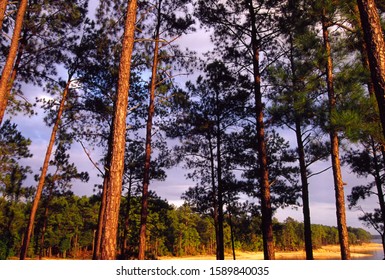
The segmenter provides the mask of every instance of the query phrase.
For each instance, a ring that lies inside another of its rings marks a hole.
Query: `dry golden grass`
[[[314,259],[318,260],[329,259],[336,260],[340,259],[340,247],[337,245],[329,245],[313,251]],[[351,253],[351,257],[357,258],[360,257],[365,257],[370,255],[370,252],[382,250],[382,245],[375,243],[366,243],[361,245],[356,245],[350,246]],[[306,259],[306,255],[304,251],[297,251],[293,252],[276,252],[276,259],[281,260],[302,260]],[[254,252],[236,251],[236,260],[263,260],[263,252]],[[186,260],[215,260],[215,255],[196,255],[198,256],[178,257],[162,257],[158,259],[165,260],[175,259]],[[225,257],[226,260],[232,260],[232,254],[226,254]]]
[[[365,243],[361,245],[354,245],[350,246],[351,254],[351,258],[369,257],[373,251],[383,251],[382,244],[374,243]],[[316,260],[340,260],[340,249],[339,245],[328,245],[322,247],[318,249],[313,250],[314,258]],[[302,260],[306,259],[306,255],[304,251],[282,252],[278,251],[275,254],[277,260]],[[242,251],[236,250],[236,260],[263,260],[263,252],[252,252]],[[216,260],[215,255],[195,255],[197,256],[175,257],[158,257],[159,260]],[[231,260],[233,259],[231,251],[224,255],[226,260]],[[91,259],[91,255],[74,258],[78,260],[83,259]],[[64,260],[60,258],[51,257],[53,258],[43,258],[43,260]],[[12,260],[17,260],[19,259],[13,256]]]

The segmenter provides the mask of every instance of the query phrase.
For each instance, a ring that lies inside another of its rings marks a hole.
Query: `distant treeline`
[[[100,200],[98,196],[84,197],[79,197],[72,194],[68,194],[57,197],[53,197],[50,201],[44,200],[38,214],[30,249],[29,255],[42,258],[51,257],[82,259],[91,258],[96,230]],[[215,230],[213,221],[210,215],[204,215],[196,213],[187,205],[175,207],[152,193],[150,203],[150,210],[147,239],[147,253],[150,259],[168,255],[179,256],[202,254],[215,254]],[[29,213],[31,202],[14,201],[0,197],[0,259],[6,259],[18,257]],[[260,228],[261,218],[257,215],[251,215],[238,210],[233,213],[227,213],[224,228],[226,251],[231,251],[233,247],[238,250],[253,251],[259,251],[263,250],[262,235]],[[137,253],[140,219],[140,196],[123,197],[121,207],[119,229],[119,258],[134,258]],[[284,222],[274,221],[275,243],[277,250],[300,250],[304,249],[303,224],[291,218],[287,218]],[[336,227],[320,225],[312,225],[314,248],[330,244],[338,244],[338,231]],[[372,237],[370,233],[360,228],[349,228],[349,236],[351,244],[357,244],[370,241]]]

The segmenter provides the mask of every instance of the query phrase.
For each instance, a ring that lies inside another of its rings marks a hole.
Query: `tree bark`
[[[302,128],[302,122],[303,116],[297,114],[295,111],[295,131],[297,143],[297,151],[300,169],[300,174],[301,180],[303,209],[304,225],[304,236],[305,242],[306,260],[314,260],[313,253],[312,237],[311,224],[310,206],[309,197],[309,185],[308,180],[307,167],[305,157],[305,150],[303,141]],[[297,70],[294,59],[294,40],[292,34],[290,34],[290,60],[292,76],[292,81],[294,93],[294,102],[297,102],[298,100],[296,93],[296,86],[299,82],[297,76]]]
[[[47,225],[49,211],[49,207],[48,206],[49,202],[47,200],[47,204],[45,207],[44,215],[43,219],[43,224],[41,234],[39,256],[39,260],[43,260],[42,259],[44,256],[44,248],[45,236]]]
[[[231,240],[232,248],[233,260],[236,260],[235,245],[234,234],[234,230],[232,220],[231,210],[229,210],[229,222],[230,230]]]
[[[331,155],[333,173],[335,193],[336,203],[336,212],[340,246],[341,250],[341,259],[346,260],[350,259],[350,253],[348,239],[348,233],[346,223],[345,197],[344,194],[344,184],[342,178],[339,153],[339,145],[338,134],[332,123],[331,119],[336,107],[336,100],[334,88],[333,65],[331,54],[331,48],[328,29],[328,25],[325,13],[323,10],[322,20],[322,24],[324,44],[325,52],[327,60],[326,71],[326,79],[328,95],[328,100],[330,127]]]
[[[257,145],[259,178],[261,193],[262,228],[263,237],[264,255],[264,260],[272,260],[275,258],[272,223],[272,213],[269,180],[267,162],[267,157],[264,127],[264,119],[261,86],[261,78],[259,62],[259,53],[260,49],[257,37],[256,22],[256,17],[252,0],[247,0],[251,22],[251,45],[253,56],[254,89],[255,101],[255,110],[257,126]]]
[[[136,19],[137,5],[137,0],[130,0],[128,2],[122,46],[122,51],[119,68],[119,75],[117,95],[114,106],[114,114],[112,130],[112,138],[111,163],[109,167],[109,174],[107,178],[107,189],[106,208],[104,218],[104,231],[101,242],[101,259],[109,260],[116,259],[117,249],[117,235],[119,211],[121,198],[122,186],[122,180],[124,168],[124,161],[126,133],[126,123],[128,99],[130,84],[131,61],[134,44],[134,36]]]
[[[210,134],[209,132],[207,137],[209,142],[210,158],[211,180],[212,192],[213,214],[214,225],[215,233],[215,237],[216,243],[215,241],[216,249],[216,259],[219,260],[220,258],[220,253],[218,244],[220,243],[219,234],[218,215],[218,211],[217,188],[215,178],[215,166],[214,151],[213,153],[214,148],[212,143],[212,139]]]
[[[5,16],[6,9],[8,2],[8,0],[0,0],[0,31],[2,31],[3,23]]]
[[[10,202],[6,204],[5,211],[5,215],[8,219],[7,226],[5,232],[8,236],[12,236],[12,230],[14,223],[15,216],[15,212],[16,211],[12,210],[12,204],[16,202],[17,201],[13,199],[12,198]],[[10,244],[9,244],[6,249],[6,255],[5,253],[6,258],[7,260],[10,255],[11,248]],[[14,243],[14,238],[12,238],[12,243]]]
[[[148,116],[146,128],[145,160],[143,180],[142,201],[141,218],[140,227],[138,260],[145,260],[146,238],[146,230],[148,211],[148,206],[150,175],[151,160],[152,146],[152,133],[153,119],[155,112],[155,94],[157,83],[157,71],[158,67],[159,47],[159,37],[161,22],[161,6],[162,2],[159,0],[157,10],[157,24],[154,37],[155,43],[153,60],[151,81],[150,88],[150,97],[148,111]]]
[[[385,225],[385,200],[382,183],[382,178],[380,174],[380,166],[378,161],[378,157],[376,149],[376,144],[373,138],[371,138],[371,144],[374,161],[375,171],[375,180],[377,191],[377,192],[379,199],[379,204],[381,212],[381,216],[383,224]]]
[[[7,97],[7,90],[10,79],[12,72],[13,67],[17,54],[23,23],[27,8],[28,4],[28,0],[21,0],[16,17],[15,27],[14,30],[11,42],[9,53],[6,60],[1,76],[0,83],[0,124],[1,124],[5,113],[6,107],[5,109],[6,102],[4,101]]]
[[[379,109],[380,118],[382,126],[382,131],[385,138],[385,43],[379,15],[376,4],[374,0],[357,0],[358,7],[359,9],[364,38],[367,48],[366,48],[369,60],[370,72]]]
[[[307,173],[307,168],[305,158],[305,154],[303,142],[302,138],[302,134],[300,122],[296,119],[296,131],[297,147],[297,151],[299,159],[301,180],[302,190],[303,212],[304,220],[304,234],[305,242],[306,260],[314,260],[313,253],[312,239],[311,222],[310,207],[309,196],[309,187]]]
[[[18,73],[21,61],[24,51],[25,47],[26,33],[24,33],[22,38],[20,39],[20,43],[15,61],[9,81],[7,87],[5,95],[5,98],[2,100],[3,104],[0,104],[0,108],[4,108],[4,110],[8,107],[8,102],[11,96],[11,92]]]
[[[20,260],[24,260],[26,258],[29,244],[30,242],[33,228],[36,214],[42,193],[44,186],[45,180],[49,165],[50,156],[51,156],[57,133],[65,107],[66,100],[67,98],[72,77],[70,75],[67,81],[67,83],[62,95],[62,97],[56,119],[52,130],[50,139],[45,156],[38,184],[32,206],[28,224],[21,249]]]
[[[93,249],[93,260],[97,260],[100,259],[101,246],[101,242],[103,233],[103,227],[105,211],[106,207],[107,193],[107,170],[105,175],[104,175],[102,191],[101,202],[99,209],[98,218],[98,227],[96,231]]]
[[[381,216],[382,223],[385,225],[385,199],[384,195],[382,182],[382,178],[380,174],[380,165],[378,159],[376,143],[372,137],[370,137],[371,143],[372,152],[374,161],[374,169],[375,167],[374,174],[377,191],[379,206],[380,206]],[[383,248],[384,258],[385,256],[385,244],[383,241]]]
[[[126,198],[127,202],[127,205],[125,211],[124,223],[123,227],[123,239],[121,249],[121,255],[124,256],[127,248],[127,241],[128,237],[130,220],[131,203],[131,199],[132,179],[130,174],[129,185]]]
[[[101,257],[101,242],[103,234],[104,219],[105,211],[106,207],[108,182],[107,178],[108,178],[109,171],[108,167],[110,166],[111,161],[112,139],[112,129],[110,129],[110,133],[108,139],[108,145],[106,161],[104,171],[103,178],[103,182],[101,198],[101,203],[99,208],[98,219],[98,223],[93,246],[93,260],[99,260]]]
[[[374,160],[375,168],[375,180],[378,194],[382,220],[385,226],[385,203],[380,174],[376,151],[376,145],[373,137],[370,137]],[[369,59],[369,51],[367,44],[366,36],[370,37],[370,35],[363,32],[363,39],[361,36],[361,46],[360,51],[364,68],[372,74],[371,67],[371,63]],[[375,96],[378,101],[373,78],[367,80],[368,93],[370,97]],[[363,27],[361,19],[361,14],[358,4],[354,6],[354,11],[357,16],[357,21],[354,23],[358,26]],[[382,241],[384,256],[385,258],[385,241],[382,237]],[[381,151],[385,160],[384,147],[381,143]],[[366,28],[368,23],[366,22]],[[361,1],[362,3],[366,1]],[[365,13],[365,10],[362,11]],[[380,104],[379,102],[376,104]],[[373,46],[370,47],[373,48]],[[383,127],[383,125],[380,126]]]
[[[217,143],[216,147],[217,151],[217,179],[218,189],[217,193],[218,199],[218,242],[217,246],[218,250],[218,260],[224,260],[225,256],[224,255],[224,222],[223,199],[223,193],[222,170],[222,164],[221,147],[221,143],[220,122],[219,109],[217,109],[217,118],[216,122],[217,128],[216,139]],[[216,94],[216,103],[219,104],[218,92]]]

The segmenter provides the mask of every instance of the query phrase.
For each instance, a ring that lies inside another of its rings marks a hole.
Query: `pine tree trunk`
[[[306,260],[314,260],[313,253],[312,237],[311,224],[310,206],[309,197],[309,185],[308,180],[307,167],[305,157],[305,150],[303,140],[301,121],[303,116],[298,115],[295,111],[295,129],[297,144],[297,151],[300,169],[300,174],[301,180],[303,208],[304,226],[304,236],[305,242]],[[297,76],[297,70],[295,65],[294,56],[293,49],[294,51],[294,40],[292,35],[290,33],[290,60],[292,76],[292,83],[295,88],[299,82]],[[296,103],[298,99],[296,95],[294,95],[294,100]],[[293,90],[296,91],[296,88]]]
[[[362,27],[367,48],[366,49],[368,54],[371,76],[378,105],[383,134],[385,138],[385,43],[379,15],[376,5],[375,0],[357,0],[358,7],[359,9]]]
[[[127,205],[125,211],[126,211],[124,219],[123,239],[122,245],[121,248],[121,255],[124,256],[127,248],[127,241],[128,237],[130,220],[131,202],[131,194],[132,184],[132,180],[130,177],[128,192],[127,190],[127,195],[126,199],[127,201]]]
[[[79,249],[78,246],[79,248],[78,239],[78,234],[76,233],[73,239],[73,244],[72,248],[73,256],[76,260],[78,257],[78,253]],[[76,231],[78,231],[78,228],[76,228]]]
[[[93,250],[93,260],[99,260],[101,256],[100,257],[101,247],[101,243],[103,232],[104,218],[106,206],[107,194],[107,172],[109,171],[105,170],[106,174],[104,175],[102,191],[101,202],[99,209],[98,218],[98,227],[96,231]]]
[[[122,180],[124,168],[124,162],[126,130],[126,122],[128,102],[128,97],[130,85],[131,60],[134,43],[134,37],[136,18],[137,4],[137,0],[128,1],[122,47],[122,51],[119,68],[119,77],[117,94],[114,106],[114,114],[112,130],[112,140],[111,163],[109,169],[109,175],[107,179],[107,194],[106,207],[103,224],[104,231],[101,242],[101,259],[110,260],[116,259],[117,249],[117,237],[118,221],[122,187]]]
[[[353,21],[353,25],[358,32],[359,41],[360,45],[359,44],[359,49],[361,56],[361,60],[364,68],[369,74],[370,72],[370,66],[367,47],[366,43],[363,36],[361,19],[360,18],[360,14],[359,9],[357,4],[356,3],[353,7],[353,12],[354,16]],[[371,78],[367,79],[367,84],[369,96],[375,96],[375,91],[373,82]]]
[[[49,209],[48,206],[49,202],[47,202],[47,204],[45,208],[43,220],[43,225],[41,235],[40,245],[39,256],[39,260],[41,260],[44,256],[44,249],[45,235],[47,226],[48,216]]]
[[[215,168],[213,148],[211,136],[212,135],[208,134],[209,147],[210,153],[210,158],[211,178],[212,194],[213,212],[213,216],[215,233],[215,237],[216,243],[215,241],[216,249],[216,259],[219,260],[220,258],[220,252],[219,247],[221,246],[217,245],[220,243],[219,234],[218,212],[217,189],[215,179]]]
[[[3,104],[0,104],[0,108],[4,108],[4,110],[8,107],[8,102],[11,96],[11,92],[18,73],[19,68],[24,51],[25,45],[24,47],[25,39],[25,33],[20,41],[20,44],[18,50],[17,56],[15,62],[7,87],[5,95],[5,98],[2,100]]]
[[[218,199],[218,245],[217,243],[218,251],[218,260],[224,260],[224,223],[223,200],[223,192],[222,171],[221,148],[220,125],[219,116],[217,116],[217,133],[216,137],[217,143],[216,142],[217,154],[217,173],[218,193],[217,191]],[[217,101],[216,99],[217,105],[219,101],[217,95]]]
[[[299,160],[302,190],[303,211],[304,221],[304,236],[305,242],[306,260],[314,260],[313,253],[312,239],[311,222],[310,207],[309,198],[309,187],[307,173],[307,168],[305,158],[305,154],[303,142],[302,138],[302,134],[300,122],[296,119],[296,128],[297,150]]]
[[[383,189],[382,178],[380,174],[380,165],[378,161],[378,158],[376,149],[376,144],[373,138],[371,136],[371,144],[374,161],[375,173],[375,181],[377,190],[378,200],[380,208],[381,214],[381,219],[384,226],[385,224],[385,199]],[[384,257],[385,259],[385,242],[383,242],[383,247]],[[383,149],[382,146],[381,144],[381,149]]]
[[[236,260],[235,245],[234,229],[233,227],[232,216],[230,210],[229,211],[229,222],[231,238],[232,250],[233,256],[233,260]]]
[[[364,69],[370,73],[370,66],[369,59],[367,55],[367,47],[365,42],[363,41],[362,40],[360,51],[362,58],[362,63],[364,67]],[[370,97],[375,96],[375,90],[374,85],[372,79],[369,78],[367,81],[367,85],[368,91]]]
[[[253,5],[253,1],[247,0],[251,22],[251,44],[253,56],[254,89],[255,99],[255,110],[257,126],[257,145],[259,177],[261,192],[262,231],[263,235],[264,259],[269,260],[275,259],[275,258],[272,223],[272,214],[270,190],[267,162],[267,151],[265,139],[263,105],[262,101],[261,82],[261,78],[259,62],[259,51],[260,51],[257,37],[256,22],[256,17]]]
[[[379,203],[381,212],[382,220],[385,226],[385,200],[381,181],[379,168],[379,164],[377,160],[376,150],[376,146],[372,137],[371,136],[373,154],[375,162],[375,167],[376,173],[375,180],[377,188],[377,192],[379,197]],[[369,51],[367,45],[366,40],[362,39],[360,51],[364,68],[366,70],[371,73],[371,67],[368,54]],[[372,78],[367,81],[368,92],[370,97],[377,96],[373,80]],[[359,18],[356,22],[357,26],[362,26],[361,18],[360,15],[360,11],[358,5],[355,5],[354,10],[355,14],[359,16],[356,17]],[[382,237],[382,241],[384,256],[385,258],[385,241]],[[383,154],[383,158],[385,159],[384,147],[381,143],[381,151]],[[376,103],[380,104],[379,102]]]
[[[99,208],[98,219],[98,223],[94,241],[93,248],[93,260],[99,260],[101,257],[101,242],[103,234],[104,218],[106,208],[108,180],[107,180],[109,172],[108,166],[110,166],[111,161],[112,139],[112,130],[111,128],[110,133],[108,139],[108,147],[106,161],[104,170],[103,181],[101,200],[101,203]]]
[[[10,76],[5,95],[5,97],[3,100],[3,104],[0,105],[0,108],[4,108],[4,110],[8,107],[8,102],[11,96],[11,92],[15,81],[18,74],[19,69],[22,57],[23,57],[26,41],[26,34],[25,32],[20,40],[20,42],[14,66],[12,70],[11,76]]]
[[[3,23],[5,17],[6,9],[8,2],[8,0],[0,0],[0,31],[2,31]]]
[[[40,200],[44,186],[45,180],[49,165],[50,156],[51,156],[56,137],[57,132],[60,124],[62,115],[65,108],[65,105],[72,77],[70,76],[68,79],[66,86],[63,92],[62,97],[57,115],[51,134],[50,140],[47,149],[39,180],[32,206],[28,224],[21,249],[20,259],[23,260],[26,258],[29,244],[30,242],[34,224],[36,214]]]
[[[373,138],[371,138],[372,143],[371,144],[373,154],[375,171],[375,180],[377,191],[377,192],[379,199],[379,204],[381,212],[381,216],[383,224],[385,225],[385,200],[384,195],[382,182],[382,178],[380,174],[380,166],[378,160],[378,156],[376,150],[376,145]]]
[[[161,19],[161,0],[159,0],[157,10],[157,24],[154,37],[155,43],[153,60],[151,81],[150,88],[150,97],[148,111],[147,127],[146,128],[145,160],[143,181],[142,200],[141,219],[140,226],[139,243],[139,247],[138,260],[145,260],[146,236],[146,230],[148,211],[149,188],[150,178],[151,155],[152,151],[152,133],[153,119],[155,112],[155,94],[157,83],[157,74],[159,51],[159,38]]]
[[[28,4],[28,0],[21,0],[16,17],[15,26],[11,42],[9,53],[6,60],[1,76],[0,83],[0,123],[1,125],[5,112],[6,108],[4,106],[7,104],[5,100],[7,97],[8,82],[9,83],[12,72],[13,67],[16,57],[22,30],[24,18],[27,8]]]
[[[5,232],[8,236],[12,236],[12,232],[15,216],[15,212],[16,211],[12,210],[12,204],[16,202],[12,200],[10,202],[6,204],[5,211],[5,216],[9,219],[7,224]],[[7,246],[5,255],[5,259],[9,259],[7,258],[10,257],[11,246]]]
[[[334,90],[333,71],[333,64],[331,54],[331,49],[328,28],[327,20],[324,12],[322,19],[323,36],[324,40],[324,46],[327,59],[326,73],[327,79],[326,77],[329,103],[330,132],[331,150],[331,155],[334,183],[336,203],[336,211],[340,245],[341,251],[341,258],[344,260],[350,259],[350,253],[348,239],[348,233],[346,223],[345,197],[344,194],[344,184],[342,178],[339,153],[339,144],[338,135],[331,121],[332,116],[334,113],[336,105],[336,99]]]

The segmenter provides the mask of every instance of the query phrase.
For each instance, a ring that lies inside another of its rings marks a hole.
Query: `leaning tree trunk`
[[[3,104],[0,104],[0,108],[4,108],[4,110],[8,107],[8,102],[11,96],[11,92],[19,70],[20,65],[24,52],[26,41],[26,34],[25,32],[20,40],[20,43],[15,61],[9,80],[5,94],[5,98],[2,100]]]
[[[24,18],[27,8],[28,4],[28,0],[21,0],[18,11],[16,17],[15,26],[8,55],[1,75],[0,84],[0,124],[1,124],[6,110],[5,106],[6,102],[4,101],[7,97],[7,90],[10,79],[12,72],[13,67],[17,54],[18,47],[22,29],[23,25]]]
[[[153,119],[155,112],[155,94],[157,83],[157,73],[159,53],[159,38],[161,19],[161,1],[159,1],[157,9],[158,15],[157,24],[154,37],[155,43],[153,60],[151,81],[150,88],[150,97],[148,111],[148,115],[146,131],[145,156],[145,160],[143,180],[142,200],[141,217],[139,239],[139,245],[138,260],[145,260],[146,238],[146,229],[148,213],[149,186],[150,178],[151,155],[152,149],[152,133]]]
[[[6,9],[8,2],[8,0],[0,0],[0,31],[2,31],[3,23],[5,15]]]
[[[120,60],[118,87],[117,94],[114,105],[114,114],[112,130],[112,139],[111,162],[109,168],[109,174],[107,178],[107,189],[106,206],[103,224],[104,231],[101,242],[101,259],[111,260],[116,259],[117,249],[117,237],[119,210],[120,206],[122,187],[122,180],[124,168],[124,160],[126,137],[126,122],[128,102],[128,98],[130,86],[131,58],[134,45],[134,37],[136,18],[137,4],[137,0],[130,0],[128,2],[122,46],[122,52]]]
[[[382,131],[385,138],[385,42],[380,19],[376,5],[375,0],[357,0],[365,42],[368,56],[372,82],[373,82],[374,89],[379,109],[380,118],[382,126]]]
[[[259,50],[260,52],[257,36],[256,17],[253,5],[253,1],[248,0],[248,5],[251,22],[251,44],[253,56],[254,89],[255,101],[255,110],[257,126],[257,143],[259,178],[261,193],[262,230],[263,236],[264,259],[269,260],[275,259],[275,258],[272,223],[272,214],[270,190],[267,162],[267,152],[264,128],[264,119],[262,98],[261,85],[261,78],[259,62]]]
[[[326,76],[328,95],[328,101],[330,125],[331,156],[335,190],[337,222],[339,235],[339,239],[341,251],[341,259],[345,260],[350,259],[350,254],[348,238],[348,233],[346,223],[345,196],[344,195],[344,184],[342,178],[342,176],[339,153],[339,141],[337,132],[333,125],[331,119],[336,109],[336,99],[334,90],[333,71],[333,64],[331,54],[331,48],[329,36],[327,18],[326,20],[325,11],[322,16],[322,25],[325,51],[327,59]]]
[[[29,245],[31,238],[32,233],[35,219],[38,207],[42,193],[45,181],[46,175],[48,170],[50,158],[55,141],[56,136],[61,120],[62,115],[64,110],[67,97],[69,92],[69,88],[72,78],[70,74],[66,86],[63,92],[62,97],[56,119],[52,130],[50,139],[45,156],[38,184],[32,206],[28,224],[21,249],[20,259],[23,260],[26,258]]]

